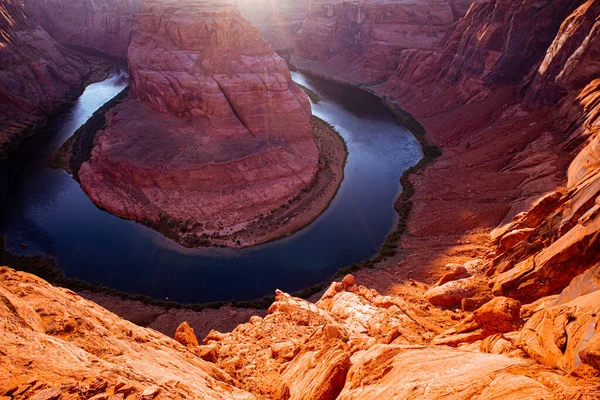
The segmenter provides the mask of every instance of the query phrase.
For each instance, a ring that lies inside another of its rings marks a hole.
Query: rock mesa
[[[257,30],[231,6],[218,1],[207,2],[183,1],[171,2],[145,1],[139,19],[139,30],[128,51],[132,98],[109,112],[107,126],[99,136],[90,160],[79,171],[82,188],[96,204],[117,215],[179,232],[188,232],[187,236],[203,234],[223,238],[243,228],[249,223],[289,202],[310,186],[317,172],[318,154],[312,137],[310,104],[305,94],[292,80],[284,60],[275,54]],[[204,239],[194,236],[190,240],[196,244]]]

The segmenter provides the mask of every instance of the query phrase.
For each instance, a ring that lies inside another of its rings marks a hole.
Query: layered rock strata
[[[58,43],[27,13],[22,0],[7,0],[0,5],[0,161],[8,156],[9,150],[15,147],[19,139],[34,131],[35,127],[44,123],[47,116],[57,109],[76,93],[83,83],[90,70],[89,61],[85,57],[65,48]]]
[[[36,18],[43,27],[52,37],[63,45],[74,46],[99,51],[116,57],[125,58],[127,54],[127,50],[137,28],[137,21],[141,6],[142,0],[23,0],[30,15]]]
[[[358,82],[383,97],[394,107],[398,105],[416,115],[444,154],[419,176],[412,177],[415,193],[406,235],[401,242],[403,259],[379,274],[359,273],[360,278],[387,293],[402,293],[408,287],[401,279],[415,278],[439,282],[424,295],[436,306],[475,310],[497,295],[520,301],[527,315],[552,306],[554,298],[572,281],[587,288],[587,293],[565,294],[574,302],[536,314],[519,336],[489,329],[473,316],[435,340],[439,343],[456,345],[483,340],[482,348],[506,351],[511,354],[522,352],[546,364],[571,373],[586,363],[595,364],[594,351],[584,350],[598,326],[593,318],[599,308],[589,306],[595,285],[592,270],[599,261],[598,190],[597,102],[598,74],[598,3],[593,1],[557,1],[528,2],[496,0],[477,3],[428,49],[407,49],[400,51],[396,71],[383,82],[359,79],[323,69],[320,64],[302,64],[315,72],[345,81]],[[549,329],[554,331],[555,344],[535,342]]]
[[[339,1],[319,0],[311,3],[309,15],[298,34],[292,61],[295,66],[355,84],[372,84],[382,82],[389,78],[403,61],[401,57],[403,51],[429,49],[446,32],[447,28],[465,13],[472,0],[422,0],[400,1],[391,0],[381,1]]]
[[[530,3],[496,1],[473,4],[464,18],[455,23],[430,50],[402,51],[403,62],[386,82],[367,87],[394,104],[411,112],[423,123],[431,139],[441,146],[443,153],[434,165],[412,180],[415,188],[414,205],[408,224],[408,234],[400,243],[407,256],[380,279],[365,273],[364,278],[383,291],[396,290],[389,282],[388,274],[437,281],[447,263],[471,261],[467,269],[485,282],[490,277],[494,278],[488,291],[471,284],[476,278],[449,284],[447,294],[463,292],[452,303],[472,308],[494,295],[513,297],[523,302],[530,302],[543,296],[560,292],[573,278],[598,262],[598,241],[595,206],[596,154],[597,4],[592,1],[557,2],[549,1]],[[545,23],[513,30],[506,21],[532,20],[534,15],[546,15]],[[519,57],[520,62],[509,62]]]
[[[125,399],[177,399],[190,398],[233,399],[256,399],[249,393],[235,388],[233,379],[227,373],[200,359],[174,340],[155,331],[137,326],[124,320],[68,290],[53,287],[39,278],[2,267],[0,271],[0,313],[2,317],[0,321],[2,363],[0,365],[0,394],[13,399]]]
[[[210,380],[210,388],[221,387],[229,395],[275,398],[359,399],[400,398],[561,398],[596,399],[600,390],[598,231],[597,28],[599,11],[596,1],[538,1],[494,0],[475,5],[430,49],[400,52],[405,59],[388,80],[369,88],[417,115],[444,153],[433,165],[411,180],[415,188],[414,205],[402,246],[402,260],[388,260],[389,268],[360,272],[355,282],[367,282],[388,296],[355,284],[354,276],[332,285],[316,305],[279,292],[267,316],[254,318],[229,333],[211,332],[199,346],[188,325],[178,329],[179,344],[162,338],[196,360],[204,360],[228,387]],[[75,384],[59,371],[81,363],[39,366],[39,360],[23,359],[23,349],[37,337],[51,337],[58,349],[74,354],[70,344],[81,338],[68,332],[84,332],[75,322],[62,330],[58,304],[81,315],[92,309],[96,318],[90,324],[103,326],[103,337],[113,334],[125,343],[116,354],[107,351],[113,365],[135,356],[136,345],[109,329],[125,322],[102,318],[107,314],[70,293],[49,286],[31,276],[4,269],[1,280],[5,319],[2,353],[11,361],[1,366],[2,378],[22,370],[19,380],[0,393],[28,397],[43,391],[55,397]],[[169,384],[150,372],[140,386],[135,375],[128,382],[149,399],[169,389]],[[122,385],[88,383],[76,387],[101,387],[99,395],[112,396]],[[162,351],[186,365],[157,339],[149,351]],[[205,376],[185,395],[203,395]],[[429,289],[409,278],[438,283]],[[161,376],[172,372],[173,364],[161,365]],[[29,378],[39,370],[45,373],[43,380]],[[38,316],[49,328],[39,333]],[[157,100],[155,106],[170,110],[172,106]],[[102,347],[110,349],[112,344],[101,340]],[[135,330],[142,338],[151,333]],[[69,301],[86,305],[84,310]],[[88,348],[79,340],[75,346]]]
[[[275,54],[257,30],[231,6],[218,1],[200,3],[193,1],[145,1],[139,20],[139,31],[129,49],[128,57],[131,83],[131,98],[114,108],[107,116],[107,127],[99,136],[89,162],[82,165],[78,175],[83,189],[97,205],[119,216],[143,222],[160,230],[174,232],[173,237],[179,239],[183,233],[191,245],[206,244],[208,235],[226,245],[248,245],[232,236],[250,223],[292,201],[313,183],[318,167],[318,153],[312,136],[310,104],[305,94],[292,80],[284,60]]]

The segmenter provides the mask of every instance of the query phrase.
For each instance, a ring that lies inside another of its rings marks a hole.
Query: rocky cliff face
[[[44,121],[46,116],[63,104],[70,93],[75,93],[83,83],[85,76],[90,72],[89,60],[65,48],[55,41],[26,11],[22,1],[18,0],[8,0],[0,4],[0,159],[4,158],[9,149],[17,143],[18,139]]]
[[[395,76],[390,80],[395,84],[411,83],[421,86],[432,83],[441,83],[454,88],[454,92],[460,96],[460,102],[480,100],[494,89],[511,85],[525,85],[532,76],[528,74],[541,60],[563,22],[581,1],[555,2],[557,1],[528,2],[522,5],[511,1],[488,1],[474,4],[466,15],[449,29],[430,51],[406,51],[402,53]],[[536,34],[532,35],[532,27],[530,23],[533,19],[545,22],[534,25],[533,29]]]
[[[439,277],[442,264],[459,261],[462,265],[449,264],[451,271],[467,271],[466,276],[446,282],[442,280],[425,294],[434,305],[474,309],[495,296],[506,296],[527,305],[527,318],[534,311],[539,312],[527,322],[517,341],[528,355],[548,365],[570,372],[592,359],[585,347],[593,334],[577,339],[577,332],[597,329],[594,307],[589,308],[597,279],[593,273],[599,261],[598,186],[597,106],[598,50],[597,32],[599,9],[595,1],[563,2],[515,2],[494,1],[473,5],[463,20],[458,21],[432,50],[406,52],[406,61],[389,80],[371,88],[417,115],[443,150],[443,156],[421,175],[413,179],[416,188],[415,207],[409,222],[408,235],[401,243],[408,256],[389,272],[405,276],[418,266],[430,265],[419,272],[423,278]],[[439,339],[439,343],[462,343],[490,336],[478,325],[467,321]],[[521,33],[507,22],[533,15],[548,15],[544,22]],[[548,335],[548,329],[557,329],[552,346],[540,338]],[[423,252],[428,242],[436,247]],[[560,292],[565,301],[554,302]]]
[[[415,271],[416,265],[444,264],[456,261],[463,263],[474,258],[493,260],[484,269],[491,275],[505,273],[519,275],[532,286],[545,287],[546,292],[519,299],[528,300],[559,291],[576,275],[594,264],[596,242],[592,201],[583,198],[597,196],[592,188],[587,195],[574,194],[588,187],[595,173],[595,108],[597,68],[596,42],[597,4],[587,1],[562,2],[550,1],[524,2],[496,1],[473,4],[464,18],[455,23],[431,49],[403,51],[397,71],[386,81],[368,88],[413,113],[424,125],[430,135],[443,149],[443,156],[414,181],[416,191],[407,236],[401,244],[411,257],[394,268],[400,271]],[[538,268],[550,268],[563,277],[546,286],[549,276],[528,275],[534,265]],[[507,274],[492,292],[512,296],[513,279]],[[527,32],[511,25],[511,21],[531,20],[534,15],[548,15],[538,24],[528,26]],[[440,277],[433,265],[429,269],[418,268],[418,274],[429,279]],[[575,248],[579,249],[579,258],[558,267]],[[575,221],[589,211],[586,228]],[[547,267],[541,267],[542,258],[525,260],[541,251]],[[423,251],[424,243],[435,243],[435,249]],[[516,264],[520,265],[520,273],[508,272]],[[553,243],[566,248],[547,250]],[[555,210],[561,214],[550,218]],[[530,216],[519,215],[530,210]]]
[[[544,295],[553,294],[564,287],[578,274],[584,272],[600,261],[600,166],[598,162],[600,133],[598,128],[600,60],[598,53],[600,46],[598,34],[600,6],[589,0],[575,10],[564,22],[540,65],[535,71],[535,77],[526,96],[527,101],[537,104],[547,103],[558,96],[564,95],[552,112],[553,127],[559,136],[560,150],[568,155],[571,160],[566,172],[566,182],[534,203],[532,207],[517,215],[507,224],[495,230],[492,237],[497,244],[491,267],[496,275],[494,290],[517,298],[536,299]],[[533,285],[542,281],[545,285]]]
[[[300,64],[312,70],[345,81],[361,82],[370,90],[414,114],[423,123],[431,139],[442,147],[443,155],[420,175],[411,179],[415,188],[414,205],[402,242],[403,259],[379,277],[368,272],[358,276],[386,293],[400,293],[406,285],[389,283],[390,277],[400,278],[441,279],[424,296],[435,305],[473,310],[491,299],[506,296],[524,303],[526,325],[517,336],[493,336],[475,313],[433,341],[438,344],[460,345],[484,339],[481,349],[502,348],[511,353],[506,341],[518,345],[527,355],[547,365],[569,372],[595,364],[594,335],[597,330],[597,306],[591,306],[597,293],[597,265],[599,261],[598,188],[598,129],[597,125],[598,55],[598,4],[594,1],[496,1],[473,4],[463,19],[459,20],[429,48],[401,50],[395,72],[382,82],[357,79],[322,68],[320,64]]]
[[[449,26],[464,14],[472,1],[466,0],[382,1],[328,1],[320,0],[312,2],[308,17],[298,35],[292,62],[299,67],[354,83],[371,84],[383,81],[389,78],[400,64],[402,52],[409,49],[426,49],[431,47],[446,31]]]
[[[24,0],[30,14],[36,17],[42,26],[58,41],[62,44],[95,50],[122,58],[126,58],[128,48],[137,29],[138,17],[142,6],[143,0],[104,0],[98,1],[84,0]],[[256,0],[233,0],[228,2],[222,0],[223,4],[229,3],[238,8],[244,18],[248,19],[272,45],[276,51],[289,52],[295,46],[295,37],[306,17],[309,9],[309,0],[292,1]]]
[[[77,46],[98,51],[122,58],[126,57],[128,48],[137,26],[137,20],[141,6],[142,0],[103,0],[99,1],[83,0],[24,0],[29,14],[35,17],[47,32],[56,40],[62,44],[72,46]]]
[[[308,14],[309,8],[309,0],[233,0],[232,3],[240,10],[241,14],[253,24],[260,31],[262,35],[273,47],[275,51],[283,53],[289,53],[295,47],[296,36]]]
[[[290,201],[311,185],[317,172],[318,154],[312,137],[310,104],[305,94],[292,80],[284,60],[277,56],[255,28],[242,18],[236,9],[219,1],[199,3],[194,1],[145,1],[139,21],[139,31],[128,52],[132,98],[111,111],[106,129],[100,136],[89,163],[84,164],[79,172],[82,187],[95,203],[117,215],[157,225],[167,221],[185,232],[226,235],[244,228],[249,223]]]

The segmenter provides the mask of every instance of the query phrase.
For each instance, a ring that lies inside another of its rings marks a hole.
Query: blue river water
[[[322,100],[313,106],[313,113],[336,127],[347,143],[349,154],[341,187],[331,205],[317,220],[301,231],[284,239],[247,249],[185,248],[140,224],[119,218],[97,208],[82,191],[78,184],[64,171],[50,169],[48,162],[55,150],[102,105],[128,84],[117,72],[104,81],[90,85],[72,107],[54,119],[40,134],[28,139],[22,146],[18,183],[12,189],[7,205],[0,213],[0,232],[14,253],[31,255],[40,254],[54,257],[66,276],[132,293],[184,302],[203,302],[221,300],[246,300],[273,293],[276,288],[291,292],[313,285],[332,275],[340,268],[365,259],[375,254],[388,233],[398,221],[392,205],[400,192],[399,176],[422,157],[420,146],[411,133],[397,123],[378,98],[358,89],[294,72],[294,80],[319,94]],[[28,245],[25,250],[18,247],[22,242]]]

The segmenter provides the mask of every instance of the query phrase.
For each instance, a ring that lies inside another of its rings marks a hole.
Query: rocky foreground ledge
[[[69,290],[54,287],[34,276],[3,267],[0,271],[0,347],[0,398],[25,399],[175,399],[191,398],[224,399],[370,399],[395,398],[430,399],[504,399],[561,398],[596,399],[600,385],[600,348],[597,306],[600,302],[600,290],[578,296],[570,301],[581,284],[568,288],[570,297],[557,304],[541,306],[534,312],[511,299],[497,297],[458,324],[448,317],[449,312],[430,306],[425,300],[410,303],[399,297],[385,296],[356,283],[351,275],[331,286],[316,304],[277,291],[275,301],[264,318],[255,316],[229,333],[210,332],[201,346],[186,322],[178,328],[174,340],[151,329],[140,327],[124,320]],[[460,340],[465,325],[485,331],[475,340]],[[548,341],[560,346],[557,355]]]

